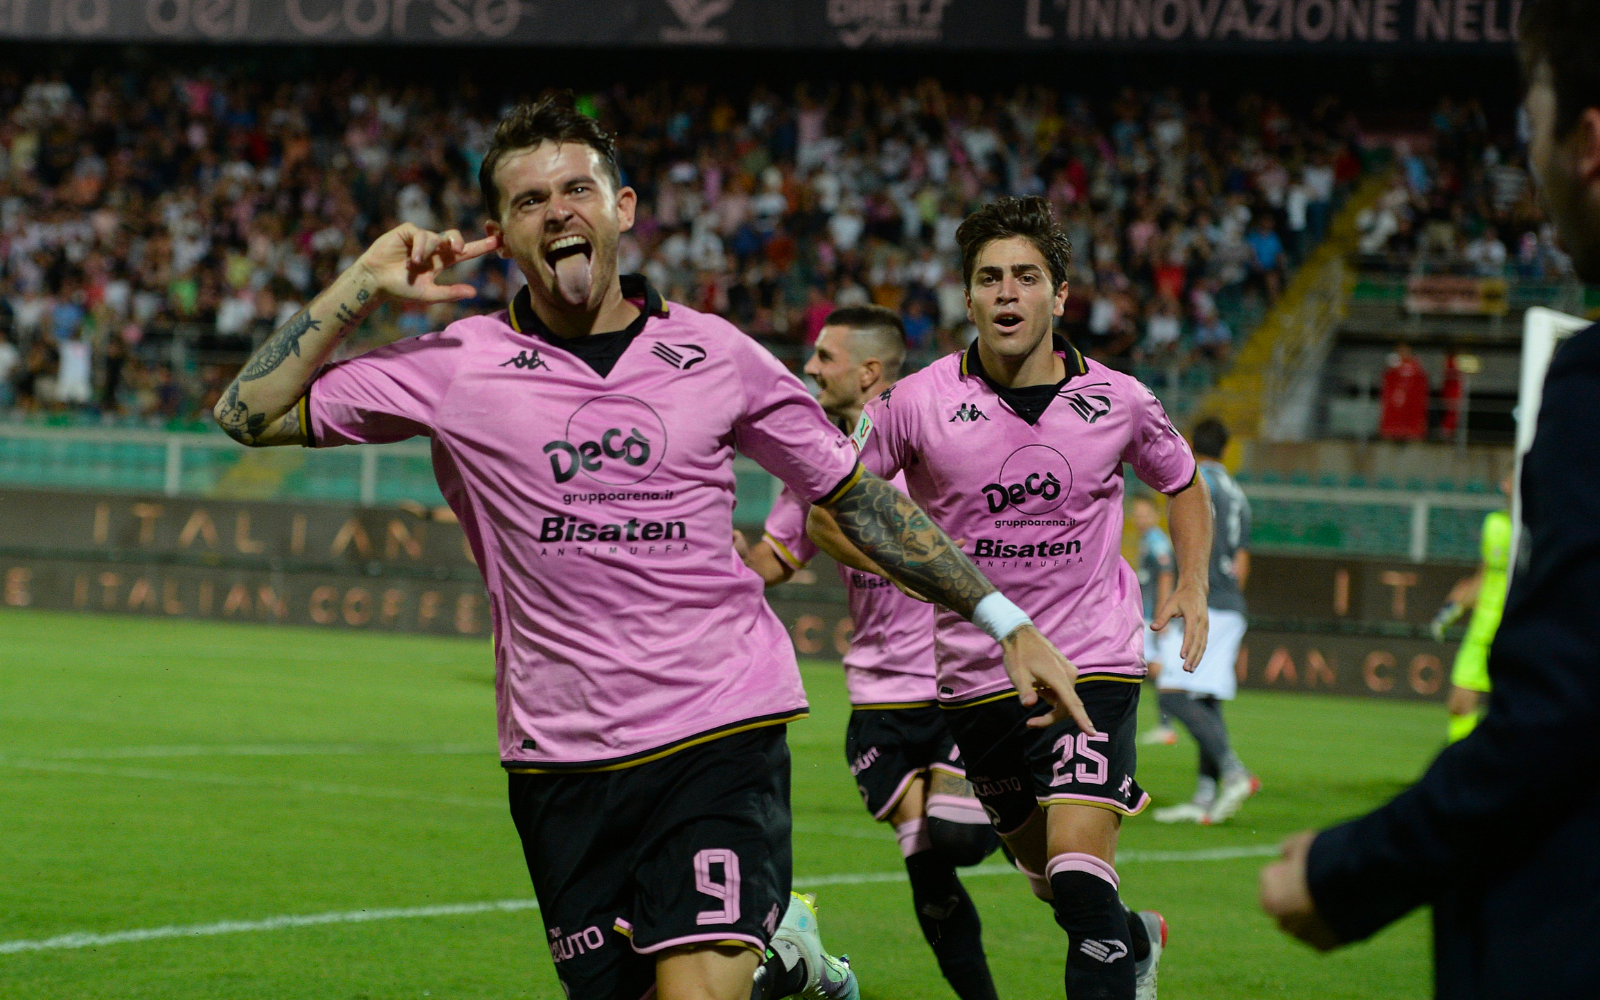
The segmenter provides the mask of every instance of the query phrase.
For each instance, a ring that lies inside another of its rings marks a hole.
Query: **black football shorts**
[[[1105,808],[1124,815],[1135,815],[1145,808],[1150,798],[1135,781],[1138,684],[1092,677],[1075,687],[1098,733],[1090,737],[1068,718],[1042,730],[1025,726],[1029,717],[1048,713],[1049,707],[1042,698],[1032,710],[1024,708],[1014,692],[962,706],[943,706],[951,730],[961,746],[967,767],[967,777],[998,832],[1007,835],[1022,826],[1040,805],[1079,804]]]
[[[852,711],[846,731],[845,755],[864,803],[875,819],[885,820],[894,809],[915,777],[933,768],[965,778],[965,766],[943,711],[935,704],[903,708],[857,708]]]
[[[684,945],[732,943],[763,951],[788,905],[792,874],[789,752],[783,726],[770,726],[712,740],[636,766],[611,771],[509,775],[509,797],[558,975],[573,1000],[638,1000],[653,988],[657,953]]]

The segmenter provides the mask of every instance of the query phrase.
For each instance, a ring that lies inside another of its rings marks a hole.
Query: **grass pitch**
[[[484,642],[6,610],[0,622],[0,995],[36,1000],[110,998],[520,998],[562,1000],[504,799],[504,779],[496,762],[490,651]],[[1243,853],[1305,826],[1324,824],[1378,804],[1416,776],[1441,743],[1443,712],[1432,706],[1247,692],[1229,711],[1239,750],[1266,788],[1226,827],[1164,828],[1141,816],[1123,827],[1122,893],[1133,906],[1163,910],[1172,930],[1160,986],[1166,1000],[1267,997],[1324,1000],[1422,997],[1430,993],[1426,920],[1417,914],[1367,944],[1322,958],[1278,935],[1254,905],[1260,857],[1170,860],[1170,852]],[[843,760],[846,696],[837,666],[806,666],[813,718],[793,727],[796,878],[819,884],[825,941],[852,957],[868,1000],[950,998],[911,915],[907,885],[891,879],[903,870],[893,836],[863,813]],[[1018,876],[990,872],[965,879],[983,915],[986,944],[1002,997],[1060,998],[1064,938]],[[1185,798],[1192,788],[1194,749],[1187,741],[1174,748],[1143,748],[1139,779],[1161,805]],[[197,937],[171,929],[240,922]],[[456,905],[519,901],[500,909]]]

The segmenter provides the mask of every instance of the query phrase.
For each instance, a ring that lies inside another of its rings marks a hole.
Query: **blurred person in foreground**
[[[492,601],[499,735],[510,805],[564,992],[582,1000],[772,1000],[781,996],[860,1000],[855,973],[822,950],[812,901],[793,895],[788,725],[808,712],[793,648],[762,595],[761,581],[731,551],[735,447],[815,506],[831,509],[843,531],[876,559],[886,577],[965,611],[999,642],[1006,666],[1031,705],[1050,700],[1049,720],[1084,714],[1067,661],[913,504],[884,480],[865,474],[849,441],[779,361],[726,321],[662,299],[640,275],[618,275],[619,235],[633,226],[636,192],[621,183],[613,139],[565,96],[511,109],[498,125],[480,170],[489,235],[478,241],[403,224],[384,235],[253,355],[214,409],[220,426],[242,444],[327,447],[429,436],[441,493],[459,518]],[[507,308],[326,365],[341,340],[385,300],[448,302],[473,298],[477,289],[445,277],[452,265],[494,252],[514,261],[528,281]]]
[[[1600,918],[1600,769],[1596,766],[1600,721],[1600,440],[1600,328],[1590,326],[1562,345],[1549,365],[1533,447],[1525,457],[1520,488],[1523,525],[1503,620],[1489,653],[1491,692],[1487,713],[1470,735],[1446,748],[1414,787],[1365,817],[1319,833],[1306,831],[1285,841],[1283,858],[1261,873],[1261,905],[1285,931],[1325,951],[1365,938],[1423,904],[1433,908],[1436,996],[1442,1000],[1589,1000],[1600,995],[1600,951],[1593,947]],[[1584,282],[1600,283],[1600,5],[1588,0],[1534,0],[1525,7],[1520,40],[1531,132],[1530,160],[1564,246]]]
[[[1453,663],[1450,692],[1447,699],[1448,737],[1451,742],[1464,738],[1482,718],[1490,685],[1488,670],[1489,648],[1502,618],[1509,581],[1509,566],[1512,525],[1509,510],[1497,510],[1489,513],[1482,523],[1480,540],[1481,562],[1475,573],[1457,583],[1430,625],[1430,630],[1436,641],[1444,642],[1445,631],[1469,609],[1472,613],[1468,627]],[[1509,475],[1501,482],[1501,490],[1509,499],[1513,481]]]

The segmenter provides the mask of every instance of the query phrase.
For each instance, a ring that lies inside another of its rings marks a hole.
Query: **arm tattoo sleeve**
[[[995,589],[972,563],[917,505],[900,493],[891,483],[868,473],[828,507],[846,537],[899,582],[968,618],[979,600]]]
[[[250,358],[238,376],[238,380],[248,382],[264,377],[277,369],[290,354],[300,356],[299,343],[306,333],[320,327],[320,322],[312,318],[308,308],[296,314],[288,323],[271,335],[258,351]]]

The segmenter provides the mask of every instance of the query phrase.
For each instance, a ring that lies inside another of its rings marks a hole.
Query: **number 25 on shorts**
[[[1091,747],[1091,743],[1109,741],[1109,735],[1102,733],[1093,735],[1079,733],[1062,735],[1051,748],[1060,754],[1060,759],[1053,764],[1050,786],[1055,787],[1072,783],[1075,778],[1078,783],[1104,785],[1108,776],[1108,759]],[[1073,760],[1075,754],[1080,759],[1071,775],[1066,771]]]

